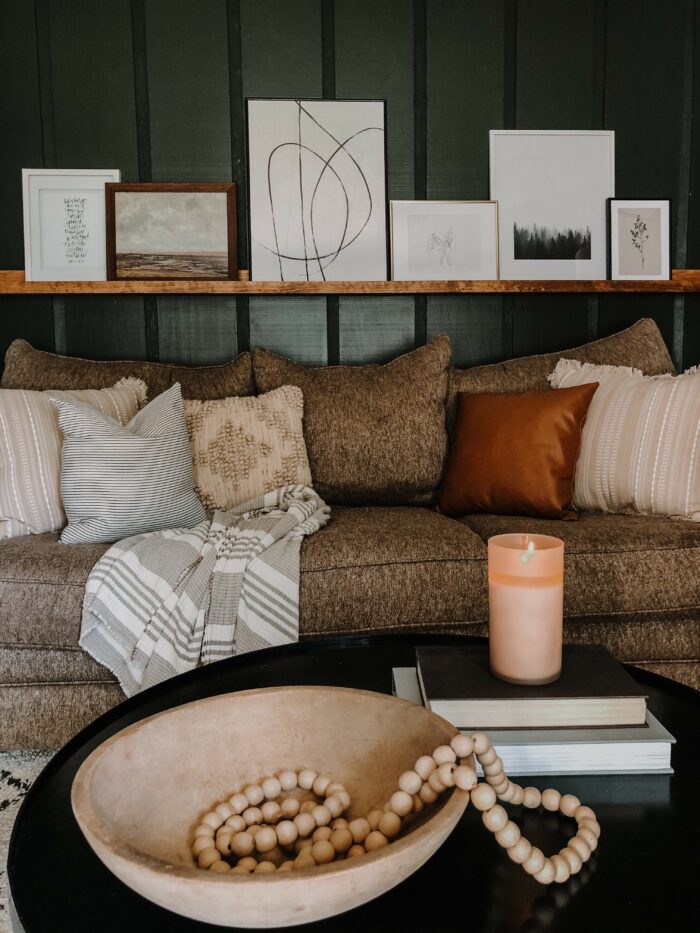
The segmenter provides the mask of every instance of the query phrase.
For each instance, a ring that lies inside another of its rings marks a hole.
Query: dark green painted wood
[[[414,302],[409,296],[394,298],[376,298],[370,303],[364,298],[347,297],[340,299],[340,363],[382,363],[414,348]]]
[[[686,296],[685,305],[683,368],[687,368],[700,365],[700,296]]]
[[[143,308],[143,300],[135,297],[87,296],[73,296],[70,300],[66,299],[66,351],[71,355],[100,359],[143,359],[147,358]]]
[[[324,298],[258,298],[251,302],[250,327],[250,348],[264,347],[306,365],[318,366],[327,364],[326,309]]]
[[[622,294],[615,296],[614,302],[608,300],[607,296],[603,307],[602,300],[599,321],[599,333],[601,337],[614,333],[625,328],[643,317],[649,317],[654,319],[658,325],[669,348],[673,347],[674,323],[674,313],[673,300],[668,301],[668,296],[639,294]]]
[[[0,371],[2,370],[5,352],[10,343],[17,338],[23,338],[39,349],[54,351],[54,332],[51,300],[33,296],[20,297],[12,296],[0,296]]]
[[[502,301],[500,296],[482,296],[476,295],[454,296],[446,295],[431,297],[427,333],[427,339],[431,339],[439,334],[447,334],[451,339],[453,351],[452,358],[453,366],[466,367],[500,359],[502,342],[501,328],[502,324]]]
[[[694,6],[694,17],[690,27],[691,34],[689,38],[690,48],[694,50],[694,61],[686,62],[686,69],[691,67],[692,87],[692,107],[690,119],[692,127],[689,174],[689,192],[687,224],[686,264],[688,268],[697,268],[700,264],[700,159],[698,155],[700,148],[700,55],[697,51],[697,43],[700,38],[700,3],[696,2]],[[687,296],[685,300],[683,366],[688,367],[700,364],[700,296]]]
[[[193,365],[223,362],[235,357],[238,352],[236,326],[236,301],[227,297],[205,296],[161,296],[158,300],[158,331],[160,352],[159,357],[161,361],[172,361]]]
[[[554,351],[585,343],[589,338],[587,297],[575,295],[557,295],[529,303],[517,298],[514,311],[513,328],[514,356],[527,355],[542,352]]]
[[[146,0],[146,29],[151,142],[152,176],[154,181],[223,181],[231,179],[231,151],[226,18],[226,0]]]

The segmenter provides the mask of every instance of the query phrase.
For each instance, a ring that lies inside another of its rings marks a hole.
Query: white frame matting
[[[609,219],[609,275],[612,280],[621,281],[650,281],[671,279],[671,199],[656,199],[634,198],[628,199],[612,198],[608,200]],[[659,209],[659,252],[658,257],[660,270],[656,275],[643,271],[636,273],[620,273],[620,235],[619,216],[620,210],[640,211]]]

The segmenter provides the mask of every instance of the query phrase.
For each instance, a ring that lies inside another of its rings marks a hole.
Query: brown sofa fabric
[[[339,366],[308,368],[263,349],[256,349],[253,355],[255,380],[259,392],[268,392],[286,384],[299,386],[304,394],[304,431],[313,482],[320,495],[330,504],[416,505],[433,502],[440,481],[447,445],[444,408],[451,351],[449,339],[441,335],[427,345],[383,365]]]
[[[92,389],[108,387],[123,377],[133,376],[141,379],[148,385],[149,400],[160,394],[177,382],[181,384],[183,398],[207,400],[254,394],[251,354],[247,352],[222,365],[190,367],[143,361],[96,361],[59,355],[36,349],[22,338],[12,342],[6,353],[4,370],[1,382],[2,388],[34,390],[61,389]]]
[[[644,318],[620,332],[571,349],[508,360],[503,362],[464,369],[453,369],[450,374],[450,382],[447,404],[447,419],[449,427],[454,423],[456,395],[461,392],[477,393],[494,392],[522,392],[548,388],[547,376],[551,373],[560,358],[565,358],[601,364],[630,366],[639,369],[648,376],[676,372],[667,347],[657,325],[652,319]]]

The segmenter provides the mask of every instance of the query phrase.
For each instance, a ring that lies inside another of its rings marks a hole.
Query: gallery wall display
[[[631,199],[609,198],[608,203],[609,257],[609,277],[614,280],[667,280],[671,278],[671,199]]]
[[[25,275],[26,281],[97,281],[106,279],[105,244],[105,183],[120,182],[121,175],[119,170],[22,169],[24,227]]]
[[[106,185],[107,271],[108,279],[233,279],[237,278],[236,257],[236,186],[232,183],[125,183]]]
[[[386,167],[385,100],[260,99],[247,99],[248,167],[251,279],[274,281],[383,280],[387,278]]]
[[[502,279],[602,279],[606,277],[606,202],[614,193],[614,131],[539,131],[491,130],[490,135],[490,197],[499,202],[499,238],[500,274]]]
[[[392,280],[461,280],[478,279],[489,280],[498,278],[498,204],[493,201],[390,201]]]

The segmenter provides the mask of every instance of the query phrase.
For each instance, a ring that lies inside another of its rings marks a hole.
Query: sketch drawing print
[[[634,248],[637,249],[640,255],[642,272],[645,266],[645,244],[649,239],[647,224],[642,219],[640,214],[637,215],[630,232],[631,237]]]
[[[452,265],[455,251],[455,237],[453,229],[450,229],[444,233],[433,232],[428,239],[428,250],[429,256],[433,265]]]
[[[377,252],[377,233],[381,233],[380,249],[383,273],[386,277],[384,183],[384,121],[357,123],[361,119],[383,114],[382,102],[366,102],[373,107],[363,114],[358,101],[308,101],[296,99],[284,101],[254,101],[250,103],[276,106],[263,121],[249,123],[251,179],[251,229],[254,275],[286,280],[319,280],[362,277],[359,264]],[[281,119],[273,120],[276,111]]]

